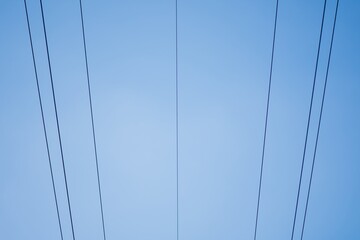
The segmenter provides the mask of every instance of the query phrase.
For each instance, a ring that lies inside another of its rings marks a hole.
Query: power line
[[[266,112],[263,142],[262,153],[261,166],[259,182],[258,194],[257,205],[256,217],[254,233],[254,240],[256,240],[257,234],[258,218],[260,202],[261,193],[262,181],[263,173],[263,169],[265,150],[266,142],[267,130],[268,118],[269,108],[271,89],[272,76],[273,66],[274,52],[275,46],[276,32],[277,26],[278,6],[279,1],[277,0],[276,3],[276,9],[275,14],[274,27],[272,45],[272,52],[271,57],[270,72],[268,86],[267,101]]]
[[[72,236],[73,240],[75,240],[75,236],[73,222],[71,208],[69,193],[67,179],[64,157],[62,145],[60,129],[58,116],[56,100],[54,86],[52,72],[50,57],[48,43],[46,29],[44,13],[42,0],[40,0],[41,12],[42,18],[42,22],[45,40],[47,56],[48,65],[51,83],[53,101],[55,112],[56,121],[57,127],[58,138],[60,147],[61,156],[63,171],[64,178],[66,190],[67,200],[71,224]]]
[[[323,9],[321,26],[319,39],[318,43],[317,56],[316,60],[314,76],[313,81],[311,97],[307,122],[307,126],[305,140],[303,153],[302,158],[302,162],[299,180],[298,186],[297,197],[294,216],[293,220],[292,231],[291,240],[293,240],[296,220],[298,208],[299,198],[301,186],[302,181],[304,164],[307,146],[308,135],[309,131],[310,121],[312,112],[313,100],[316,82],[318,65],[320,52],[321,44],[322,40],[322,36],[324,21],[326,9],[326,6],[327,0],[324,0],[324,5]]]
[[[178,85],[178,2],[179,1],[175,0],[175,46],[176,52],[175,56],[176,74],[176,122],[176,222],[177,236],[177,240],[179,240],[179,136],[178,115]]]
[[[93,139],[94,151],[96,163],[96,169],[97,175],[98,189],[100,205],[101,213],[102,224],[103,234],[103,239],[106,240],[106,237],[105,226],[103,208],[100,179],[99,169],[98,162],[97,146],[96,142],[96,138],[94,121],[93,110],[91,93],[91,89],[89,73],[88,61],[87,52],[86,42],[85,31],[83,15],[82,1],[80,0],[79,0],[81,17],[82,30],[83,42],[85,61],[86,68],[87,82],[88,92],[90,111],[91,115],[92,131]]]
[[[62,227],[60,219],[60,215],[59,211],[58,202],[56,191],[54,178],[52,164],[50,154],[49,146],[46,127],[45,122],[44,112],[43,109],[42,100],[39,83],[37,69],[34,50],[31,31],[28,12],[27,4],[26,0],[24,0],[25,11],[26,15],[27,25],[30,43],[32,56],[34,70],[36,82],[38,97],[41,113],[42,123],[44,134],[46,145],[48,160],[50,170],[52,185],[55,202],[57,215],[58,222],[61,238],[63,240],[63,234]]]
[[[317,150],[319,136],[321,124],[323,109],[325,98],[327,86],[329,69],[332,51],[333,43],[334,36],[336,23],[338,10],[339,0],[337,0],[336,8],[335,13],[333,25],[332,32],[330,47],[328,58],[327,65],[325,80],[322,96],[322,99],[320,112],[318,124],[317,129],[317,133],[316,137],[315,146],[312,162],[312,166],[311,170],[310,181],[308,187],[306,203],[304,216],[303,219],[301,236],[301,240],[303,239],[303,237],[305,225],[307,213],[310,194],[311,186],[312,184],[313,174],[315,162]]]

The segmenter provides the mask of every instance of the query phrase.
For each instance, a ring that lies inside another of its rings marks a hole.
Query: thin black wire
[[[308,116],[306,134],[303,153],[302,157],[302,161],[301,170],[300,174],[298,187],[296,204],[293,222],[291,240],[293,240],[294,236],[295,225],[296,221],[298,208],[299,198],[302,181],[304,164],[307,146],[308,137],[310,122],[312,112],[313,100],[316,82],[318,65],[320,52],[321,44],[322,40],[322,36],[324,21],[326,9],[326,6],[327,0],[324,0],[324,5],[323,9],[321,26],[319,39],[318,44],[317,55],[315,69],[312,89],[311,98]]]
[[[97,148],[96,139],[95,128],[93,112],[92,100],[91,89],[89,73],[88,61],[87,52],[85,31],[83,15],[82,1],[80,0],[79,0],[81,17],[82,30],[83,42],[85,60],[87,79],[88,93],[90,109],[91,116],[92,130],[93,139],[94,151],[96,163],[96,169],[97,175],[98,189],[100,205],[101,213],[102,224],[103,234],[103,239],[106,240],[106,237],[105,226],[103,208],[101,187],[99,170],[98,159]]]
[[[36,82],[38,97],[41,113],[42,122],[44,134],[46,145],[48,160],[51,176],[52,185],[55,202],[57,215],[58,222],[61,238],[63,240],[63,234],[62,227],[60,219],[60,215],[59,211],[58,202],[56,191],[54,178],[52,164],[50,154],[49,146],[46,127],[44,114],[42,100],[39,83],[37,69],[35,57],[33,44],[31,30],[29,19],[27,4],[26,0],[24,0],[25,11],[26,15],[27,25],[29,37],[31,48],[33,64],[35,74]]]
[[[54,108],[55,110],[55,114],[57,127],[58,137],[60,148],[62,162],[63,172],[66,190],[67,200],[70,217],[71,224],[72,236],[73,240],[75,240],[75,236],[73,222],[71,208],[69,193],[67,179],[64,157],[61,138],[59,122],[57,108],[55,93],[53,80],[51,64],[49,50],[47,37],[45,21],[43,6],[42,0],[40,0],[41,11],[42,17],[42,21],[44,34],[46,47],[47,54],[47,58],[49,71],[51,83],[52,92]]]
[[[339,0],[337,0],[336,8],[335,13],[333,25],[332,32],[330,47],[328,58],[327,65],[325,80],[322,97],[321,107],[320,112],[318,124],[317,128],[317,132],[315,146],[312,162],[312,166],[311,170],[310,181],[308,187],[306,203],[305,212],[303,219],[301,236],[301,240],[303,239],[304,230],[305,226],[306,219],[311,188],[312,184],[313,174],[316,156],[318,143],[319,136],[321,124],[323,109],[325,98],[327,86],[329,69],[332,51],[334,35],[335,31],[336,21],[337,17]]]
[[[175,56],[176,74],[176,195],[176,222],[177,236],[177,240],[179,240],[179,138],[178,115],[178,2],[179,1],[175,0],[175,44],[176,52]]]
[[[270,67],[270,71],[268,87],[267,100],[266,115],[265,120],[264,135],[263,140],[262,155],[261,166],[259,182],[258,194],[257,205],[256,217],[254,233],[254,240],[256,240],[257,236],[257,232],[258,220],[260,201],[261,195],[262,179],[263,173],[263,169],[265,150],[266,143],[267,129],[268,119],[269,107],[271,91],[272,74],[273,68],[273,63],[275,46],[276,32],[277,26],[278,6],[279,1],[277,0],[276,3],[276,10],[275,14],[274,27],[272,45],[271,63]]]

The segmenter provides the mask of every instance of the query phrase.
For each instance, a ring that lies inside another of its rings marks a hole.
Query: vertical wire
[[[298,186],[296,203],[293,221],[292,230],[291,240],[293,240],[297,215],[299,200],[300,193],[302,181],[305,158],[307,146],[310,123],[312,111],[314,94],[316,82],[318,65],[322,38],[323,28],[326,9],[326,6],[327,0],[324,0],[324,4],[323,9],[321,26],[317,52],[316,62],[314,75],[312,89],[311,98],[307,122],[307,126],[303,152],[302,159],[301,169],[300,173]]]
[[[103,235],[103,239],[106,240],[105,224],[104,219],[103,206],[102,195],[100,179],[99,168],[98,159],[97,148],[96,139],[93,109],[92,102],[91,87],[89,73],[87,50],[85,31],[83,15],[82,1],[80,0],[79,0],[81,17],[82,32],[83,42],[84,54],[85,58],[86,72],[87,80],[88,94],[90,110],[92,129],[93,142],[95,158],[96,166],[97,177],[98,187],[99,198],[101,214],[102,225]]]
[[[336,8],[335,13],[333,25],[332,32],[330,47],[328,58],[327,65],[325,80],[322,96],[322,99],[320,112],[318,124],[317,128],[317,132],[315,146],[312,162],[312,166],[311,170],[310,181],[308,186],[306,203],[304,216],[303,219],[301,235],[301,240],[303,239],[303,237],[305,225],[307,214],[309,200],[312,183],[313,175],[314,168],[317,150],[318,142],[320,131],[322,117],[323,109],[325,98],[327,86],[329,69],[332,51],[333,43],[334,36],[336,23],[338,10],[339,0],[337,0]]]
[[[178,118],[179,114],[178,107],[178,2],[179,1],[175,0],[175,42],[176,54],[175,58],[176,72],[176,218],[177,240],[179,240],[179,129]]]
[[[57,127],[58,138],[60,147],[61,156],[63,171],[64,178],[66,190],[67,200],[71,224],[72,236],[73,240],[75,240],[74,226],[73,221],[71,207],[69,193],[67,179],[66,170],[65,166],[63,150],[61,138],[60,128],[58,116],[57,106],[55,94],[51,64],[48,43],[46,28],[45,21],[43,6],[42,0],[40,0],[41,11],[43,28],[46,47],[48,65],[51,83],[53,101],[55,112],[56,121]]]
[[[46,144],[47,154],[50,171],[52,184],[53,192],[55,201],[57,216],[60,234],[61,235],[61,239],[63,240],[63,234],[59,211],[58,202],[55,185],[54,177],[51,158],[50,153],[48,139],[47,133],[43,108],[42,100],[39,83],[36,63],[34,50],[32,37],[29,19],[27,4],[26,0],[24,0],[25,11],[26,15],[27,25],[29,37],[31,48],[32,58],[34,70],[36,81],[37,90],[39,103],[41,114],[43,130]]]
[[[264,159],[265,153],[266,140],[267,132],[268,118],[269,108],[271,89],[272,78],[273,64],[274,54],[276,35],[277,23],[278,9],[278,5],[279,1],[277,0],[276,3],[276,10],[275,14],[274,27],[272,45],[272,50],[271,59],[270,70],[268,86],[267,99],[266,113],[263,139],[262,154],[261,165],[259,181],[258,195],[257,204],[256,219],[255,223],[254,236],[254,240],[256,240],[257,236],[257,233],[258,219],[260,202],[263,172]]]

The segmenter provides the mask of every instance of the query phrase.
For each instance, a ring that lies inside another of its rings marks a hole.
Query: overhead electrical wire
[[[47,154],[50,171],[52,184],[53,192],[55,201],[57,216],[61,240],[63,240],[63,234],[61,222],[60,217],[58,202],[55,184],[53,171],[52,164],[49,147],[47,132],[45,121],[44,113],[41,94],[39,83],[37,68],[37,64],[36,63],[34,50],[32,36],[29,18],[27,4],[26,0],[24,0],[25,11],[26,15],[27,25],[30,43],[31,48],[32,58],[35,76],[39,103],[41,114],[43,130],[45,139]]]
[[[176,97],[175,101],[176,127],[176,218],[177,240],[179,239],[179,111],[178,88],[178,1],[175,0],[175,85]],[[99,198],[101,211],[103,235],[104,240],[106,240],[106,235],[103,209],[101,185],[100,178],[97,149],[94,119],[91,90],[88,62],[86,40],[83,14],[82,1],[79,0],[81,17],[83,43],[86,69],[88,93],[91,119],[94,150],[96,165]],[[72,236],[73,240],[75,240],[75,236],[66,171],[61,136],[54,85],[53,80],[51,63],[47,37],[46,27],[42,0],[40,2],[43,28],[46,47],[48,65],[52,90],[52,94],[56,120],[58,137],[60,148],[63,172],[66,190],[67,200],[71,224]],[[262,155],[257,202],[257,207],[254,234],[254,240],[256,240],[257,236],[258,219],[259,213],[265,151],[271,90],[272,76],[276,34],[278,13],[278,8],[279,0],[276,0],[276,6],[272,46],[271,60],[267,96],[266,114],[265,121],[262,151]],[[25,9],[33,62],[40,108],[49,164],[56,207],[57,215],[61,238],[63,240],[63,233],[61,224],[57,197],[52,166],[44,114],[38,76],[30,25],[26,0],[24,0]],[[307,124],[303,155],[298,187],[296,204],[293,222],[291,239],[293,240],[298,208],[300,191],[302,182],[304,164],[307,146],[310,122],[312,111],[314,94],[317,76],[317,72],[322,38],[323,29],[327,0],[324,0],[322,19],[313,82]],[[331,57],[339,0],[337,0],[330,47],[327,64],[325,82],[323,90],[320,114],[318,123],[314,154],[313,155],[311,172],[307,195],[305,211],[302,225],[301,240],[303,237],[312,181],[316,155],[326,91],[330,61]]]
[[[262,152],[261,165],[259,181],[258,193],[257,204],[256,216],[254,234],[254,240],[256,240],[257,236],[258,219],[260,202],[263,172],[264,159],[265,153],[266,139],[267,133],[268,117],[270,100],[271,90],[272,76],[273,68],[274,52],[275,48],[276,32],[277,26],[278,8],[279,0],[276,1],[276,6],[274,24],[273,36],[272,43],[272,47],[271,60],[269,78],[268,87],[267,98],[266,113],[264,130],[263,141]]]
[[[98,158],[97,149],[96,138],[95,129],[94,118],[92,100],[91,88],[88,63],[87,50],[85,31],[83,13],[82,0],[79,0],[81,17],[82,34],[83,40],[83,44],[85,60],[86,72],[87,80],[88,94],[90,110],[92,129],[92,133],[94,150],[96,166],[97,177],[98,189],[100,206],[102,223],[103,237],[104,240],[106,240],[106,235],[104,217],[103,208],[102,193],[100,179],[99,169]]]
[[[324,21],[326,9],[327,0],[324,0],[324,3],[322,17],[320,32],[318,44],[316,61],[314,75],[312,88],[311,97],[308,115],[306,133],[303,152],[302,159],[301,169],[300,173],[298,186],[296,203],[293,221],[292,229],[291,240],[293,240],[297,215],[299,200],[300,193],[302,181],[305,158],[307,146],[310,123],[312,111],[314,94],[317,76],[317,72],[319,59],[321,45]]]
[[[175,82],[176,98],[175,102],[176,108],[176,232],[177,240],[179,240],[179,123],[178,125],[179,119],[178,121],[179,116],[178,95],[178,2],[179,1],[175,0],[175,69]]]
[[[305,225],[307,214],[309,200],[312,183],[314,168],[316,157],[318,142],[319,137],[322,118],[324,104],[327,86],[329,69],[330,64],[333,45],[334,36],[338,10],[339,0],[337,0],[335,14],[332,29],[331,41],[330,46],[327,62],[325,81],[323,89],[321,105],[320,113],[317,127],[317,131],[315,143],[315,147],[313,155],[311,171],[309,184],[308,186],[306,203],[302,226],[301,235],[301,240],[303,239]]]
[[[46,47],[47,59],[50,77],[52,93],[53,102],[55,111],[56,122],[57,128],[58,137],[60,148],[61,156],[63,171],[64,178],[66,190],[67,201],[70,218],[71,225],[72,235],[73,240],[75,240],[74,226],[73,221],[71,207],[69,193],[68,187],[66,170],[63,151],[61,136],[59,121],[57,107],[55,92],[53,80],[52,70],[50,56],[49,50],[48,43],[46,28],[44,13],[42,0],[40,0],[41,13],[42,17],[42,22],[45,41]]]

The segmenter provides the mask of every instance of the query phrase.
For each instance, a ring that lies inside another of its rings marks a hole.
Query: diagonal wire
[[[178,2],[179,1],[175,0],[175,62],[176,68],[175,72],[176,76],[176,80],[175,84],[176,90],[176,230],[177,240],[179,240],[179,127],[178,120],[179,116],[178,105]]]
[[[25,11],[26,15],[27,25],[29,37],[31,48],[33,64],[36,81],[37,90],[39,103],[41,112],[42,123],[44,134],[46,145],[48,160],[50,170],[52,185],[55,202],[57,215],[58,222],[61,238],[63,240],[63,234],[62,227],[60,219],[60,215],[59,211],[58,202],[55,185],[54,177],[51,159],[50,154],[48,139],[47,133],[43,108],[42,99],[40,89],[36,63],[34,50],[32,37],[29,19],[27,4],[26,0],[24,0]]]
[[[97,179],[98,185],[98,189],[100,206],[102,223],[103,237],[104,240],[106,240],[106,237],[105,226],[103,208],[102,195],[100,179],[99,168],[98,159],[97,148],[96,139],[93,109],[92,102],[91,87],[90,83],[89,70],[88,64],[87,49],[85,31],[83,13],[82,2],[83,1],[79,0],[81,17],[82,31],[83,42],[85,61],[86,68],[87,82],[88,92],[89,102],[91,117],[92,128],[93,142],[94,150],[96,165]]]
[[[307,213],[310,194],[311,186],[312,184],[313,174],[315,162],[317,150],[319,136],[321,124],[323,109],[325,98],[327,86],[329,69],[332,51],[333,43],[334,36],[336,23],[338,10],[339,0],[337,0],[336,8],[335,13],[333,24],[331,40],[329,53],[328,57],[326,73],[324,86],[322,95],[322,99],[320,112],[318,124],[317,128],[317,132],[315,146],[312,162],[312,166],[311,170],[310,181],[308,187],[306,203],[305,212],[303,219],[301,236],[301,240],[303,239],[303,237],[305,225]]]
[[[254,240],[256,240],[257,236],[258,219],[260,202],[263,172],[264,159],[265,153],[266,140],[267,132],[268,118],[269,108],[271,89],[272,76],[273,66],[274,52],[275,48],[276,32],[277,26],[278,6],[279,0],[277,0],[276,3],[276,10],[275,14],[274,27],[272,45],[272,50],[271,59],[270,70],[268,87],[267,100],[266,112],[263,142],[262,153],[261,167],[260,171],[259,184],[258,193],[257,206],[256,217],[254,233]]]
[[[311,98],[307,122],[307,126],[305,139],[303,152],[302,159],[301,169],[299,179],[297,194],[297,197],[295,209],[293,221],[292,230],[291,240],[293,240],[294,236],[295,225],[296,221],[298,208],[300,192],[302,181],[304,164],[307,146],[309,129],[312,111],[313,104],[313,100],[316,82],[318,65],[322,38],[323,28],[326,9],[326,6],[327,0],[324,0],[324,4],[323,8],[322,19],[319,38],[318,45],[316,61],[314,75],[312,89]]]
[[[63,171],[64,178],[66,190],[67,200],[71,224],[72,236],[73,240],[75,240],[75,236],[74,229],[71,207],[69,193],[67,179],[65,164],[61,138],[60,127],[59,123],[57,107],[55,93],[53,80],[51,64],[49,50],[47,37],[45,21],[43,6],[42,0],[40,0],[41,12],[42,18],[42,22],[45,40],[47,56],[48,65],[51,83],[53,101],[55,112],[56,121],[57,127],[58,138],[60,147],[61,156]]]

